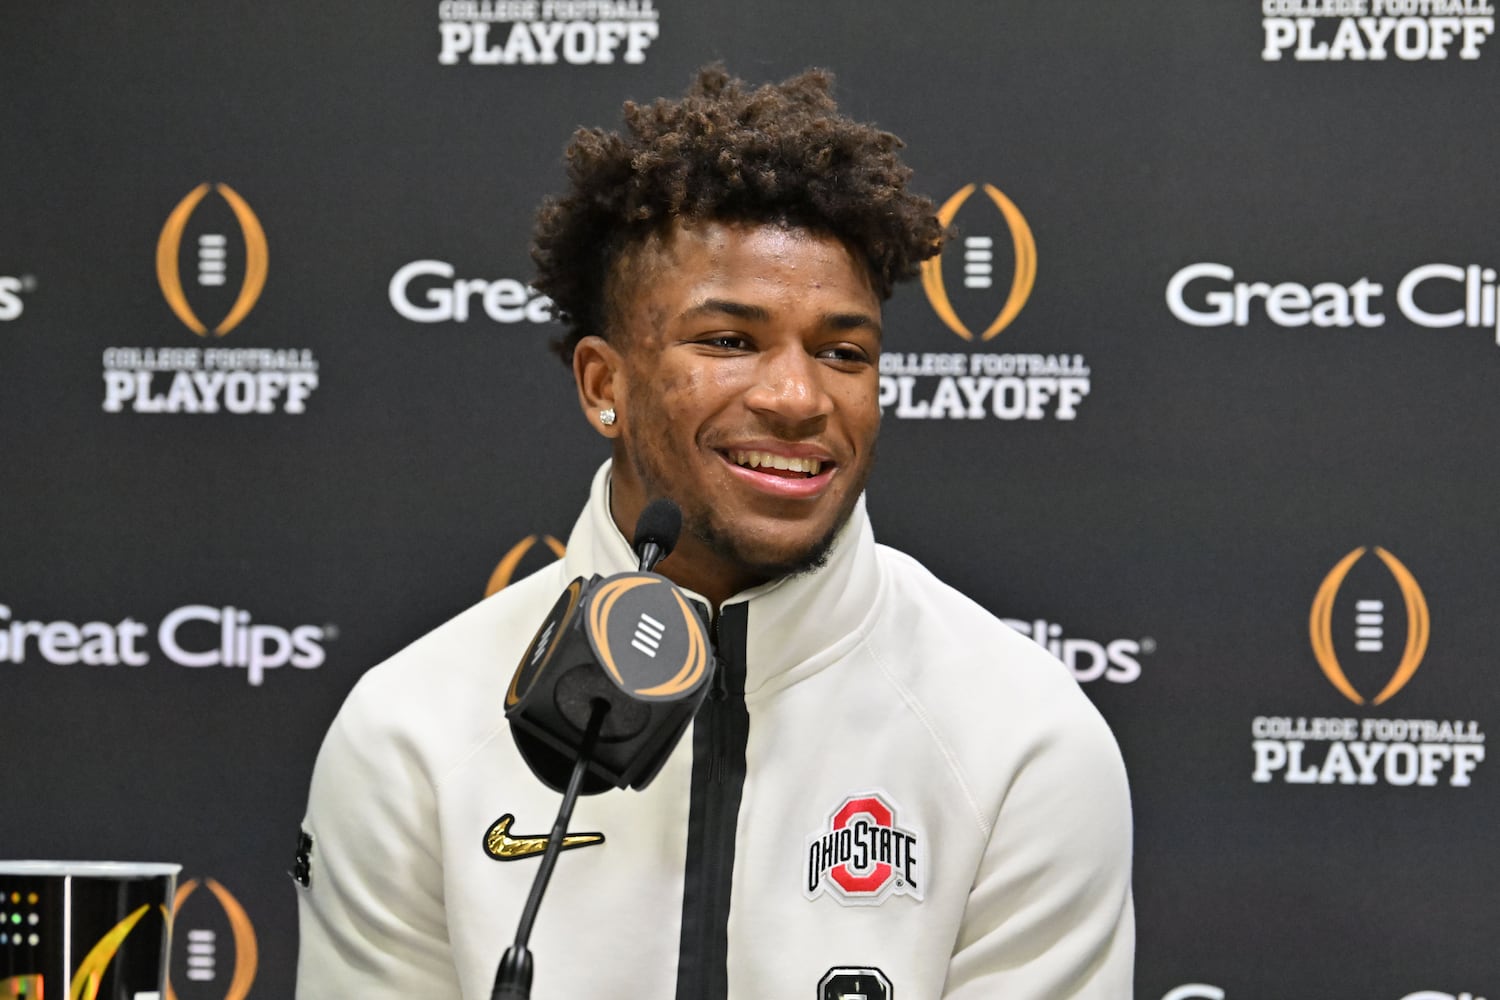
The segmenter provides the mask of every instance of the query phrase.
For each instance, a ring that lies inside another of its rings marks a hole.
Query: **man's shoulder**
[[[503,722],[503,695],[521,655],[562,587],[562,564],[554,563],[466,609],[367,671],[357,682],[340,711],[338,724],[353,732],[385,736],[406,733],[428,745],[455,747],[485,738]]]
[[[1048,670],[1062,665],[1044,649],[1007,625],[995,614],[961,591],[941,579],[912,555],[886,545],[876,545],[886,583],[890,617],[903,630],[915,625],[927,631],[923,638],[940,646],[956,643],[968,649],[979,648],[985,657],[1011,662],[1024,668],[1043,666]]]
[[[885,611],[877,628],[880,639],[874,646],[895,678],[931,704],[948,706],[963,716],[979,705],[987,716],[998,713],[1049,725],[1096,714],[1067,667],[1043,647],[1007,625],[995,614],[935,575],[911,555],[883,545],[878,547],[886,588]]]
[[[1119,752],[1109,727],[1065,665],[1051,653],[936,576],[907,554],[881,547],[887,600],[870,646],[885,673],[939,744],[983,815],[994,817],[999,802],[1023,773],[1113,796],[1126,787]]]

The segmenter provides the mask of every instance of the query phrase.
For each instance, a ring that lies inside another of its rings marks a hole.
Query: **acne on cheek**
[[[647,370],[638,370],[635,375],[633,395],[637,406],[654,409],[670,422],[676,422],[690,417],[692,405],[699,393],[700,386],[696,373],[688,374],[681,373],[663,374]]]
[[[688,389],[695,388],[699,380],[695,375],[684,375],[680,373],[663,376],[659,375],[653,377],[656,394],[662,396]]]

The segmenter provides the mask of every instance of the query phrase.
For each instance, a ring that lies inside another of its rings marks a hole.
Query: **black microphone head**
[[[680,535],[682,523],[681,511],[677,504],[669,498],[662,497],[651,501],[645,508],[638,519],[632,544],[634,551],[639,555],[643,553],[647,545],[655,545],[660,551],[659,558],[664,559],[674,548]]]

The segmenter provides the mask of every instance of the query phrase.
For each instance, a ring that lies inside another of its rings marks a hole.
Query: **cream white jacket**
[[[748,590],[718,609],[719,688],[655,781],[644,792],[614,791],[580,800],[570,830],[603,833],[606,842],[562,854],[532,935],[535,1000],[794,1000],[888,993],[902,1000],[1128,1000],[1132,995],[1131,816],[1124,769],[1109,729],[1061,664],[903,554],[874,543],[862,500],[821,571]],[[607,512],[608,466],[603,467],[561,560],[473,607],[366,674],[349,695],[318,756],[304,828],[311,838],[308,887],[300,887],[299,1000],[487,1000],[498,960],[513,937],[538,861],[495,861],[485,852],[485,832],[506,813],[516,835],[546,835],[561,798],[533,778],[516,751],[502,712],[503,694],[519,658],[557,596],[573,577],[634,570],[636,559]]]

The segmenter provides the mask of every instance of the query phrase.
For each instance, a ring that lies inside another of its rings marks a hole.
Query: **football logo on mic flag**
[[[519,704],[534,685],[543,666],[550,658],[568,626],[573,620],[573,615],[584,589],[584,581],[580,578],[572,581],[561,596],[522,658],[520,664],[514,673],[505,700],[507,710]]]
[[[920,880],[925,880],[922,834],[897,824],[898,811],[889,796],[876,790],[848,796],[830,813],[824,826],[807,837],[804,852],[804,895],[811,901],[826,893],[844,905],[878,905],[893,895],[906,895],[920,901],[924,898]]]
[[[698,685],[704,678],[709,662],[707,639],[695,613],[679,590],[660,577],[641,574],[608,579],[591,597],[588,611],[590,634],[595,637],[600,660],[618,686],[638,699],[675,699]],[[664,590],[670,603],[630,595],[641,587]],[[665,622],[649,612],[672,606],[681,616],[677,622],[671,614],[663,615]],[[627,670],[623,651],[626,646],[642,654],[631,658]]]

